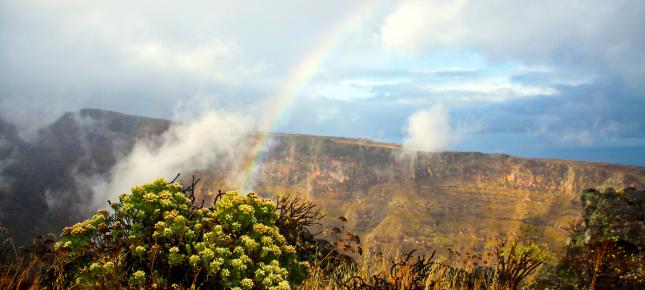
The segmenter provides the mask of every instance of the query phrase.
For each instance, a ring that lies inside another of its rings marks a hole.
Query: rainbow
[[[356,5],[348,17],[333,27],[321,40],[316,46],[307,53],[303,60],[291,70],[285,83],[273,98],[272,96],[270,107],[264,111],[266,113],[259,124],[259,136],[260,140],[256,141],[247,155],[242,166],[241,190],[247,191],[251,189],[258,166],[261,162],[263,149],[268,147],[271,135],[284,118],[289,110],[294,99],[316,74],[323,63],[345,39],[351,30],[352,26],[360,20],[361,16],[365,14],[370,5],[376,1],[370,0],[366,0]]]

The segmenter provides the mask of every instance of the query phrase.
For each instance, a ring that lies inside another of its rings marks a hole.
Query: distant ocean
[[[640,166],[645,166],[645,146],[636,146],[632,147],[618,147],[570,148],[546,148],[539,150],[533,150],[529,152],[508,152],[512,155],[527,157],[564,159],[586,161],[601,162]]]

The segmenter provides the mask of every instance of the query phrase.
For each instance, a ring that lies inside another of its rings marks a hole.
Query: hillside
[[[568,224],[580,216],[580,192],[589,187],[601,188],[634,186],[642,189],[645,182],[645,168],[573,161],[519,158],[501,154],[405,152],[397,145],[341,138],[280,134],[275,136],[275,144],[266,156],[258,176],[256,190],[262,194],[279,193],[302,193],[323,207],[331,224],[338,215],[348,218],[350,227],[362,236],[367,246],[379,246],[384,250],[392,248],[431,250],[451,247],[480,248],[495,235],[524,230],[536,231],[554,247],[563,245]]]
[[[274,134],[271,147],[258,171],[255,190],[262,195],[277,193],[297,193],[305,195],[323,208],[330,222],[340,215],[348,218],[350,228],[360,235],[366,245],[386,249],[391,247],[416,248],[426,251],[436,248],[459,247],[483,247],[488,239],[497,234],[534,228],[552,245],[562,245],[565,235],[564,228],[580,214],[579,193],[587,187],[605,188],[609,187],[622,188],[630,185],[643,188],[645,183],[645,168],[585,162],[519,158],[497,154],[447,152],[443,153],[405,152],[396,144],[386,144],[359,139],[283,134]],[[79,175],[85,176],[106,174],[119,158],[127,154],[137,140],[155,138],[171,125],[167,121],[96,110],[84,110],[77,113],[69,113],[41,132],[36,139],[29,142],[20,141],[10,125],[2,125],[0,135],[5,140],[0,151],[5,162],[0,197],[0,221],[12,229],[20,241],[25,242],[37,232],[58,230],[62,226],[87,215],[84,205],[89,195],[89,186],[79,181]],[[202,186],[214,189],[233,190],[221,174],[221,168],[199,172],[204,178]]]
[[[4,122],[0,129],[0,152],[4,164],[0,168],[0,222],[13,230],[15,239],[20,243],[27,243],[38,233],[59,232],[63,225],[78,221],[89,214],[87,203],[90,192],[89,185],[79,179],[88,176],[106,174],[119,158],[127,153],[138,139],[161,134],[170,125],[167,121],[96,110],[83,110],[76,113],[66,113],[50,126],[43,128],[33,140],[24,141],[18,138],[14,127]]]

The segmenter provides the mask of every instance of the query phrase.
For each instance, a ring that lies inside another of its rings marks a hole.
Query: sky
[[[509,0],[311,1],[284,0],[266,1],[174,1],[0,0],[0,115],[21,128],[26,137],[64,112],[86,108],[96,108],[183,121],[203,111],[231,112],[247,117],[259,130],[362,138],[402,144],[408,148],[431,151],[477,151],[525,156],[598,161],[645,166],[645,29],[645,0],[567,0],[513,1]]]

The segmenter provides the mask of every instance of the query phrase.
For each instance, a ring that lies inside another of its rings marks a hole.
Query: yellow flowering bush
[[[278,218],[275,204],[252,193],[244,196],[234,192],[223,193],[209,207],[196,205],[180,184],[158,179],[151,183],[133,187],[131,193],[121,195],[118,202],[111,203],[113,214],[103,209],[89,219],[64,229],[60,240],[56,245],[58,263],[49,272],[50,283],[67,287],[93,288],[150,287],[166,288],[175,287],[183,288],[196,287],[236,289],[290,289],[290,285],[298,284],[306,276],[306,268],[298,261],[296,248],[289,244],[276,225]]]

